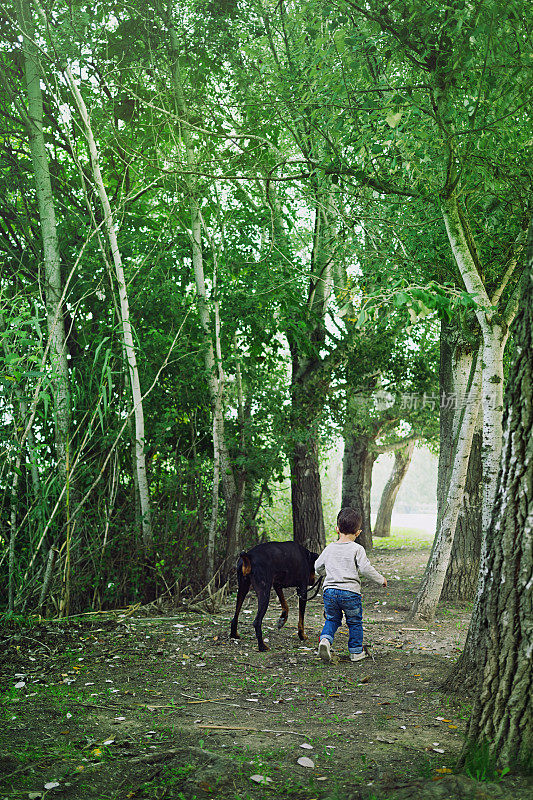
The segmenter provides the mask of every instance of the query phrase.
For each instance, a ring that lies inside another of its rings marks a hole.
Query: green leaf
[[[401,111],[394,113],[390,112],[385,118],[388,125],[392,128],[396,128],[400,121],[403,112]]]

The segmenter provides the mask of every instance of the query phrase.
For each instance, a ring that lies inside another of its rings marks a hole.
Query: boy
[[[386,587],[388,582],[369,562],[364,548],[354,541],[361,534],[362,517],[360,513],[347,506],[338,513],[336,529],[339,537],[337,541],[327,545],[315,563],[315,574],[325,575],[323,595],[326,621],[321,634],[318,652],[323,661],[330,663],[331,659],[330,649],[336,631],[341,624],[343,610],[349,630],[348,648],[351,662],[362,660],[366,655],[362,647],[363,639],[362,610],[359,573]]]

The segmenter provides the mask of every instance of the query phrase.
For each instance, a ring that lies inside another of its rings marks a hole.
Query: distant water
[[[408,528],[422,530],[432,537],[435,535],[437,517],[436,513],[421,513],[417,514],[399,513],[393,512],[392,517],[392,525],[404,528]],[[372,522],[375,523],[375,515],[372,515]]]

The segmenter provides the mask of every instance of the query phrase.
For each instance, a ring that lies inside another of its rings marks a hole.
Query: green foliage
[[[401,395],[429,396],[438,392],[438,324],[449,318],[468,328],[477,299],[465,293],[450,254],[439,206],[441,195],[454,179],[468,215],[489,291],[497,285],[527,214],[531,174],[525,3],[486,2],[473,14],[467,6],[369,2],[362,8],[316,0],[260,5],[192,0],[172,9],[187,115],[177,114],[166,6],[135,1],[126,7],[77,1],[46,6],[47,28],[33,15],[42,50],[44,129],[60,247],[70,380],[70,494],[73,609],[127,604],[200,580],[213,485],[212,409],[205,366],[206,333],[200,320],[191,260],[190,205],[192,186],[202,214],[201,243],[210,314],[219,305],[226,433],[232,470],[244,478],[243,541],[253,543],[262,532],[291,536],[291,516],[286,502],[277,503],[275,484],[282,479],[296,442],[320,440],[323,451],[353,417],[363,431],[384,425],[380,443],[390,443],[411,431],[436,445],[438,417],[430,407],[401,408]],[[0,71],[5,91],[1,97],[0,234],[0,448],[5,465],[1,472],[0,581],[7,582],[10,513],[16,518],[16,609],[35,607],[50,547],[60,550],[50,590],[49,612],[57,611],[65,565],[66,511],[56,449],[55,367],[45,352],[49,339],[39,218],[24,111],[26,94],[19,31],[9,15],[1,24]],[[145,409],[146,445],[158,569],[144,563],[132,455],[135,433],[117,309],[117,294],[86,146],[61,72],[68,59],[90,112],[124,264]],[[221,498],[216,533],[216,563],[225,556],[225,506]],[[385,414],[376,405],[376,392],[391,393],[397,401]],[[183,141],[187,128],[197,163],[192,170]],[[21,438],[32,415],[32,441]],[[269,514],[278,519],[278,533],[273,532]]]
[[[466,747],[464,758],[464,765],[463,769],[465,774],[477,781],[490,781],[499,780],[505,776],[511,770],[507,767],[500,769],[497,768],[497,756],[492,753],[489,743],[485,741],[481,745],[476,743]]]

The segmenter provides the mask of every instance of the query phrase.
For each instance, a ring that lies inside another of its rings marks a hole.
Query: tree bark
[[[495,764],[501,767],[530,768],[533,755],[533,661],[531,657],[533,606],[533,401],[532,379],[533,369],[533,224],[529,234],[528,261],[521,299],[521,312],[517,324],[515,360],[509,376],[501,466],[498,478],[498,488],[491,523],[486,532],[486,545],[476,609],[473,645],[476,653],[476,663],[469,663],[474,679],[474,704],[461,761],[467,764],[473,750],[487,746]]]
[[[324,345],[326,336],[325,317],[332,290],[334,235],[329,186],[313,184],[316,203],[314,231],[307,299],[304,309],[307,325],[305,342],[292,333],[288,335],[292,358],[291,391],[291,430],[294,436],[290,458],[291,470],[291,498],[293,518],[293,539],[316,553],[325,547],[325,536],[319,463],[318,429],[330,378],[330,367],[325,364],[320,352]]]
[[[28,0],[17,0],[17,19],[23,34],[24,66],[27,95],[27,115],[26,120],[33,170],[35,179],[39,216],[43,245],[45,278],[44,289],[46,305],[48,334],[50,341],[50,358],[53,372],[55,423],[55,439],[58,474],[63,484],[66,479],[66,462],[70,423],[70,393],[65,331],[61,302],[62,289],[60,253],[48,157],[45,145],[43,127],[43,102],[41,88],[41,70],[31,14],[31,6]]]
[[[142,518],[143,544],[146,557],[150,556],[154,546],[151,516],[150,499],[145,454],[145,442],[144,415],[141,389],[135,349],[129,313],[129,303],[121,253],[118,244],[115,225],[111,208],[100,170],[100,159],[86,107],[69,67],[65,71],[67,80],[83,123],[90,153],[92,172],[104,214],[104,223],[114,263],[119,295],[123,340],[128,365],[134,410],[135,434],[136,472],[138,481]]]
[[[371,507],[370,503],[373,465],[377,456],[370,447],[374,440],[370,436],[352,431],[345,438],[345,446],[343,460],[342,496],[341,507],[349,506],[361,512],[363,520],[362,531],[357,541],[368,550],[372,548]]]
[[[410,611],[410,618],[417,620],[432,620],[440,597],[449,561],[458,518],[462,505],[472,441],[480,407],[481,377],[482,368],[480,359],[477,358],[470,389],[462,410],[462,417],[445,508],[421,585]]]
[[[469,459],[463,502],[459,515],[449,563],[440,599],[454,601],[469,601],[475,598],[479,574],[479,568],[482,538],[482,463],[481,454],[482,438],[481,415],[479,413]]]
[[[395,450],[394,455],[395,460],[391,474],[383,490],[373,532],[373,536],[380,537],[390,537],[392,513],[398,492],[409,468],[411,462],[415,444],[415,440],[412,440],[403,448]]]
[[[319,469],[318,446],[317,438],[311,436],[306,440],[294,444],[291,456],[291,499],[293,519],[293,537],[295,541],[314,552],[320,553],[325,546],[325,534]]]
[[[477,347],[476,336],[470,334],[468,328],[459,327],[456,321],[443,321],[441,325],[439,378],[441,403],[440,412],[440,444],[437,491],[437,532],[445,510],[460,418],[457,407],[457,399],[465,395],[468,387],[468,374],[471,366],[472,354]],[[481,459],[482,427],[482,414],[479,414],[472,442],[463,501],[458,520],[448,567],[440,599],[455,600],[470,600],[474,598],[477,585],[482,532],[481,523],[482,466]]]
[[[442,201],[442,212],[451,248],[467,291],[476,298],[478,305],[475,310],[482,336],[482,387],[483,433],[482,451],[483,481],[482,530],[486,531],[490,521],[494,500],[502,443],[503,377],[503,355],[509,332],[509,327],[516,312],[512,305],[508,306],[504,319],[493,310],[499,299],[498,291],[494,298],[489,298],[479,272],[475,251],[464,215],[460,208],[457,197],[453,194]]]

